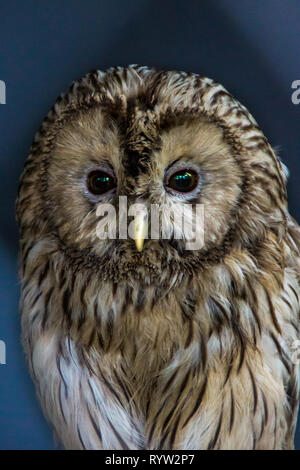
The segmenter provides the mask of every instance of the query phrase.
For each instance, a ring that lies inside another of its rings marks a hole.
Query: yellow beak
[[[134,236],[136,247],[139,252],[141,252],[143,248],[145,238],[147,234],[147,225],[146,220],[147,218],[143,212],[142,212],[135,214],[134,223]]]

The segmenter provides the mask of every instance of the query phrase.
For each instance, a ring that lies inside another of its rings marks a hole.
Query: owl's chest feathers
[[[287,406],[282,376],[286,372],[284,362],[278,353],[278,343],[270,338],[270,330],[274,337],[277,332],[270,311],[269,298],[265,297],[258,310],[259,318],[252,312],[251,301],[241,297],[214,295],[212,291],[204,296],[193,288],[176,290],[153,301],[153,289],[143,293],[139,290],[119,293],[108,289],[99,296],[91,295],[87,287],[85,291],[79,290],[64,297],[62,305],[69,314],[69,319],[62,325],[65,330],[53,326],[61,305],[54,302],[48,308],[48,318],[42,329],[37,317],[33,315],[27,335],[33,374],[39,385],[39,392],[46,411],[64,441],[65,447],[110,448],[181,448],[185,449],[226,447],[235,449],[239,441],[242,449],[256,446],[280,446],[285,432],[285,426],[280,427],[276,417],[282,415]],[[285,314],[288,320],[288,310],[285,303]],[[243,429],[252,429],[251,435]]]
[[[88,350],[71,340],[58,335],[47,338],[47,334],[37,342],[32,358],[33,371],[39,386],[39,392],[46,411],[67,448],[90,448],[131,449],[142,448],[155,449],[240,448],[280,446],[286,431],[285,425],[278,426],[276,415],[282,416],[286,398],[281,379],[280,361],[268,360],[268,367],[264,366],[259,355],[246,345],[242,361],[240,348],[233,355],[230,334],[226,351],[226,335],[223,339],[223,351],[219,348],[217,339],[214,334],[206,346],[206,360],[203,364],[203,350],[197,341],[192,341],[188,347],[174,346],[177,340],[173,339],[173,349],[167,344],[158,350],[166,356],[158,358],[152,349],[154,341],[145,342],[145,335],[136,344],[135,358],[128,344],[124,343],[124,350],[101,352],[92,347]]]

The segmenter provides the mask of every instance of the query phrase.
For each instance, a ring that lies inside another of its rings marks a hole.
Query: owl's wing
[[[294,438],[296,427],[298,414],[299,404],[299,364],[294,365],[292,370],[288,381],[286,385],[286,393],[288,398],[288,402],[290,406],[290,412],[289,416],[288,429],[286,437],[286,449],[294,449]]]
[[[291,412],[290,417],[289,430],[286,437],[286,446],[289,450],[294,448],[294,436],[298,414],[299,402],[300,374],[300,366],[298,363],[294,364],[292,362],[292,367],[290,375],[286,385],[286,392]],[[292,267],[297,274],[299,288],[297,294],[299,295],[298,300],[300,302],[300,228],[297,222],[291,217],[288,219],[287,243],[293,256],[289,260],[288,267]],[[300,339],[300,330],[299,313],[296,319],[296,325],[298,325],[298,342]],[[299,306],[298,313],[300,310],[300,303]]]
[[[292,266],[295,267],[299,277],[298,276],[299,285],[300,287],[300,227],[296,221],[293,217],[289,216],[288,222],[287,233],[287,241],[290,248],[292,252],[295,256],[294,261],[296,265],[297,266]]]

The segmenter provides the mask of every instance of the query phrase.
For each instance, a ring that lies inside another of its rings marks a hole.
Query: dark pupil
[[[168,186],[177,191],[182,192],[187,192],[191,191],[196,187],[198,178],[196,173],[191,171],[184,170],[178,172],[171,176]]]
[[[104,172],[100,171],[95,171],[90,174],[88,178],[88,188],[91,193],[99,195],[99,194],[103,194],[115,187],[115,182],[112,176],[111,176]]]

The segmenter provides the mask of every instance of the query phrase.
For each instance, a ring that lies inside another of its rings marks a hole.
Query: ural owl
[[[17,204],[17,215],[20,228],[20,260],[22,328],[23,342],[31,372],[44,411],[65,449],[292,449],[298,403],[298,373],[295,349],[299,340],[299,260],[300,230],[287,210],[285,170],[250,113],[220,85],[209,79],[191,73],[159,71],[135,65],[129,67],[92,72],[74,83],[67,92],[59,97],[36,135],[22,176]],[[118,212],[121,196],[127,196],[127,205],[142,201],[147,210],[154,205],[163,218],[166,208],[204,207],[204,216],[195,228],[203,231],[203,243],[196,249],[186,249],[184,236],[175,238],[175,223],[168,238],[146,236],[148,219],[133,218],[135,239],[120,235],[119,223],[115,237],[97,237],[97,226],[104,217],[98,213],[104,203],[116,209],[117,221],[123,220]]]

